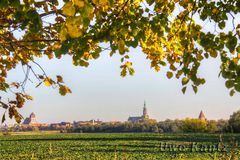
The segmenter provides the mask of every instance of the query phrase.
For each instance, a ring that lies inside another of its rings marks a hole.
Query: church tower
[[[146,119],[150,118],[149,117],[147,112],[146,103],[144,100],[143,114],[143,118]]]
[[[202,110],[199,115],[199,118],[197,119],[204,121],[206,121],[207,120]]]

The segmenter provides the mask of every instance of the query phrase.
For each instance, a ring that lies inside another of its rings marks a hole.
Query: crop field
[[[225,160],[233,156],[237,159],[239,152],[238,146],[233,146],[237,143],[233,143],[232,137],[235,137],[235,141],[240,141],[240,135],[236,134],[228,134],[224,135],[220,138],[219,134],[204,134],[164,133],[95,133],[67,134],[53,133],[55,134],[21,135],[0,135],[0,160],[26,160],[30,159],[49,160],[122,160],[160,160],[177,159],[187,160],[191,159],[196,160],[221,159]]]

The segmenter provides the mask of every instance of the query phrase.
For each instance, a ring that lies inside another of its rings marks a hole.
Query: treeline
[[[189,118],[182,120],[172,120],[168,119],[164,121],[157,122],[151,119],[137,122],[118,122],[114,123],[108,122],[96,124],[90,123],[86,124],[76,123],[75,122],[71,125],[67,127],[60,127],[54,128],[50,126],[38,126],[40,127],[18,125],[13,127],[7,128],[0,128],[0,132],[9,131],[28,131],[51,130],[60,130],[61,132],[80,133],[109,132],[107,133],[116,132],[154,132],[158,133],[165,132],[183,132],[206,133],[228,133],[226,132],[235,133],[240,133],[240,110],[235,112],[230,116],[229,120],[202,120]]]
[[[83,133],[85,132],[89,133],[98,132],[202,132],[209,133],[230,132],[229,126],[227,120],[223,120],[213,121],[215,120],[205,121],[197,119],[174,120],[169,120],[169,119],[164,121],[158,122],[150,122],[146,121],[136,122],[130,122],[108,123],[104,123],[93,125],[88,124],[82,125],[76,125],[73,127],[67,130],[67,132]]]
[[[139,122],[105,123],[103,123],[95,125],[76,125],[66,131],[69,132],[79,132],[77,133],[86,132],[179,132],[212,133],[228,133],[226,132],[235,133],[240,133],[240,110],[236,112],[235,112],[230,116],[229,120],[202,120],[189,118],[182,120],[172,120],[166,119],[168,120],[158,122],[150,120],[147,120]]]

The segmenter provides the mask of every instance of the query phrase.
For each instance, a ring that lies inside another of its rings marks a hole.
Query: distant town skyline
[[[146,102],[144,101],[143,111],[141,116],[129,116],[128,119],[127,119],[123,121],[102,121],[98,119],[82,120],[84,121],[74,120],[73,122],[67,121],[61,121],[57,123],[44,123],[38,122],[36,114],[33,112],[27,117],[26,117],[20,125],[25,126],[31,126],[35,127],[44,126],[59,125],[74,124],[78,123],[83,124],[91,124],[93,125],[98,123],[107,122],[114,122],[112,123],[121,122],[152,122],[156,123],[157,121],[156,119],[152,119],[150,115],[149,115],[147,111]],[[187,117],[183,119],[189,118],[192,119],[198,119],[202,121],[208,121],[208,120],[205,116],[204,112],[201,110],[198,117]]]

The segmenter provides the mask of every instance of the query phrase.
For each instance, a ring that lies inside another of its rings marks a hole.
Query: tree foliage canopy
[[[240,47],[239,43],[240,31],[240,24],[236,24],[236,16],[239,16],[240,6],[240,2],[235,0],[218,0],[214,1],[206,0],[122,0],[115,1],[111,0],[6,0],[0,0],[0,91],[8,91],[15,87],[16,100],[12,100],[7,102],[0,101],[2,107],[8,110],[10,118],[14,117],[20,123],[21,116],[16,109],[23,107],[24,102],[33,98],[24,92],[24,87],[28,79],[29,73],[33,73],[39,81],[38,87],[42,82],[47,86],[51,86],[58,87],[61,95],[72,92],[63,82],[62,77],[58,75],[55,79],[48,76],[37,62],[35,62],[35,58],[45,55],[50,59],[55,57],[60,59],[62,55],[71,55],[74,65],[86,67],[89,65],[89,60],[96,59],[100,56],[102,51],[109,50],[109,55],[118,54],[122,55],[121,76],[130,75],[134,75],[134,70],[129,59],[129,49],[132,48],[140,47],[154,70],[159,71],[162,66],[170,68],[166,75],[169,79],[174,76],[182,81],[182,92],[185,93],[187,86],[191,86],[196,93],[198,86],[205,83],[204,78],[198,76],[198,69],[203,59],[220,57],[222,65],[219,71],[221,76],[226,79],[226,87],[229,89],[232,96],[236,91],[240,92]],[[26,79],[22,82],[10,82],[6,81],[7,73],[19,65],[26,67]],[[210,21],[214,30],[213,32],[203,30],[203,23]],[[33,65],[38,66],[42,71],[42,73],[36,73],[33,68]],[[226,24],[231,24],[231,29],[229,30]],[[2,121],[6,120],[4,114]]]
[[[235,112],[230,116],[229,123],[230,130],[233,132],[240,133],[240,110],[236,112]]]

